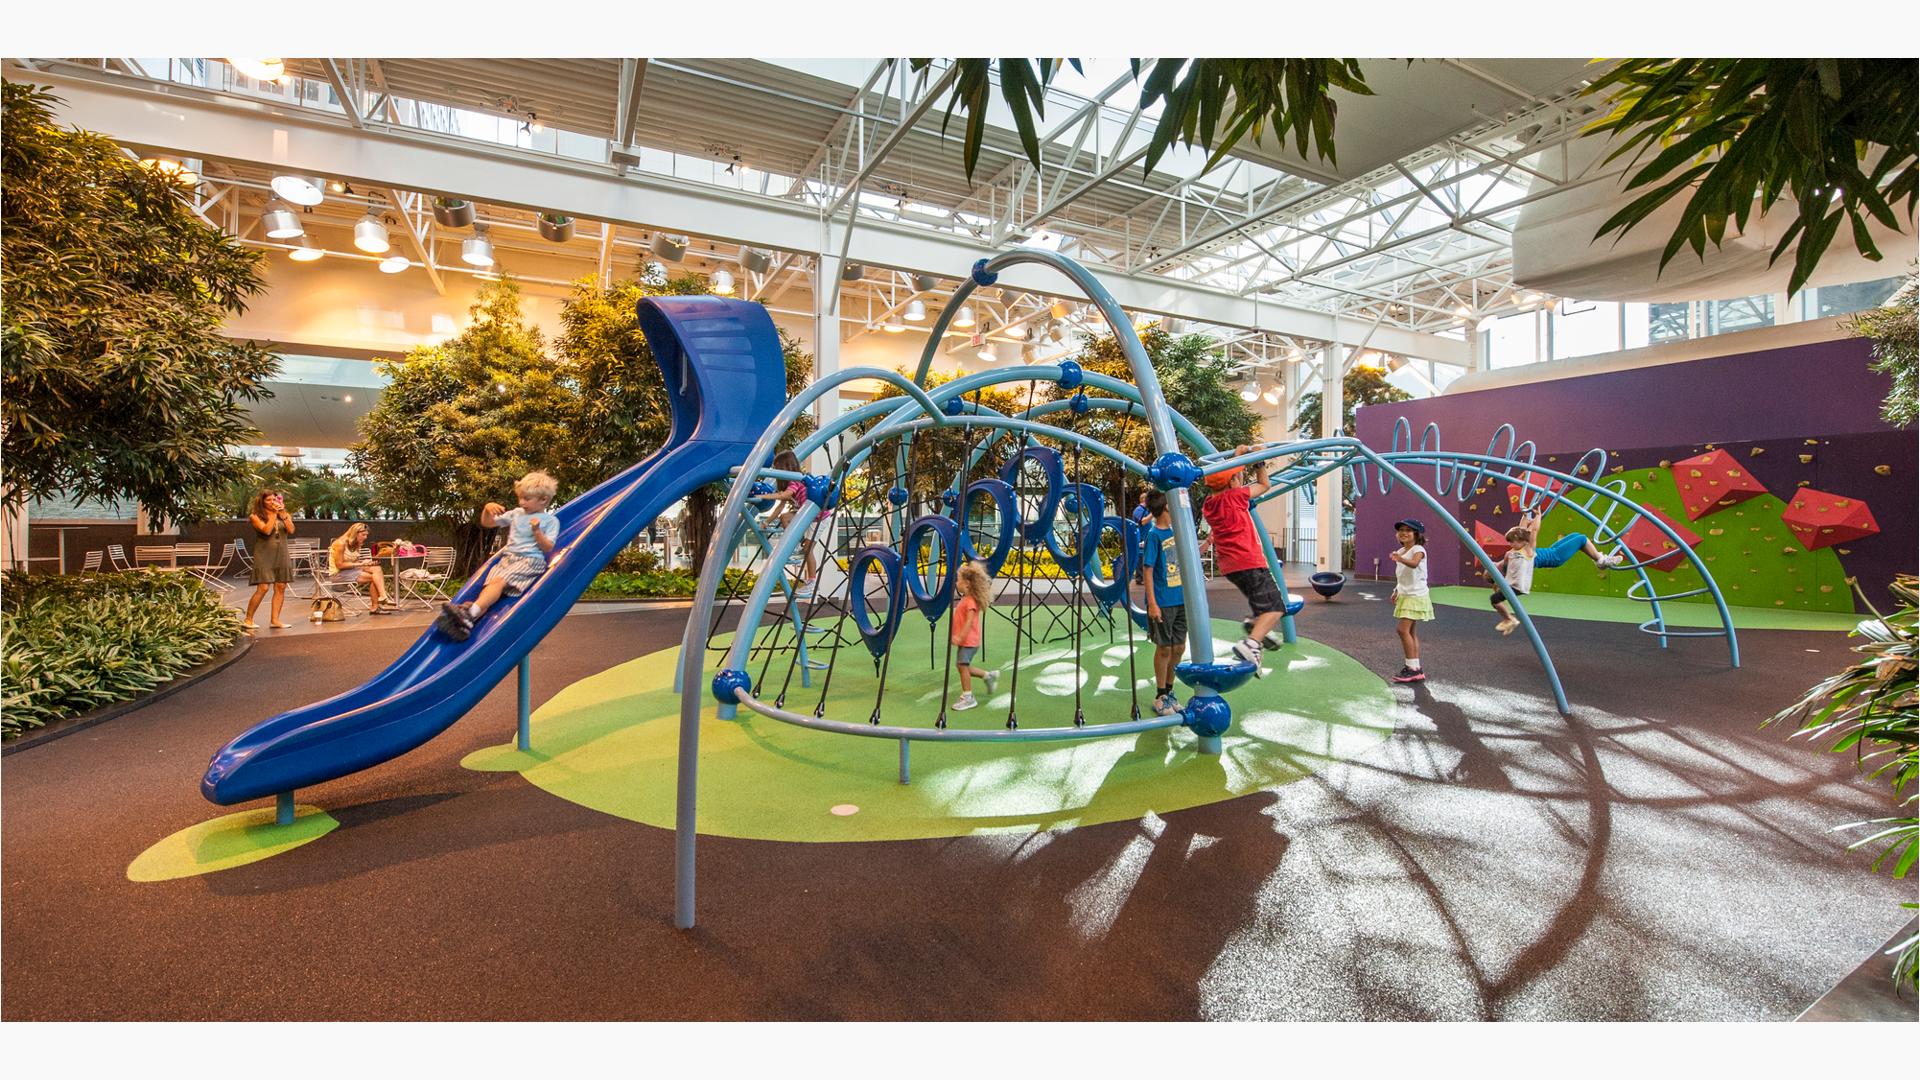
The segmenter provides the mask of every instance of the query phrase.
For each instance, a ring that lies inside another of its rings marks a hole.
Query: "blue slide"
[[[672,408],[672,433],[664,449],[557,509],[562,527],[544,574],[519,598],[503,598],[460,643],[431,628],[383,672],[355,690],[272,717],[245,731],[215,753],[200,786],[204,797],[220,806],[284,794],[366,769],[414,749],[448,728],[490,691],[562,618],[604,565],[670,505],[707,483],[724,480],[744,459],[786,403],[786,370],[779,337],[765,308],[747,301],[701,296],[647,298],[639,304],[639,324],[663,373]],[[478,595],[485,568],[458,595],[464,601]]]

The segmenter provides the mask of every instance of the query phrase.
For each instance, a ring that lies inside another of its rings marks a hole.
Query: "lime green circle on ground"
[[[206,821],[176,832],[151,846],[130,864],[126,877],[135,882],[156,882],[206,874],[257,862],[311,842],[338,827],[337,820],[315,806],[297,805],[295,821],[285,826],[275,824],[275,809],[259,808]]]
[[[1394,702],[1383,680],[1344,653],[1305,639],[1267,657],[1269,673],[1230,694],[1235,718],[1219,756],[1198,754],[1193,733],[1179,727],[1123,736],[1023,744],[913,742],[910,785],[898,783],[899,740],[850,736],[800,728],[740,709],[737,721],[718,721],[706,686],[697,688],[707,706],[701,728],[699,828],[708,835],[799,842],[900,840],[1068,828],[1208,804],[1288,783],[1368,750],[1391,735]],[[477,771],[515,771],[548,793],[600,812],[663,828],[673,828],[680,698],[672,691],[676,649],[647,655],[571,684],[535,712],[528,754],[507,745],[474,751],[462,764]],[[1020,659],[1020,726],[1071,725],[1077,670],[1088,724],[1127,720],[1131,711],[1126,637],[1109,646],[1105,629],[1086,637],[1079,669],[1070,643],[1050,642]],[[942,687],[941,672],[929,669],[925,622],[908,615],[891,658],[882,724],[932,727]],[[827,717],[864,722],[871,712],[878,682],[862,642],[841,647],[831,688]],[[1003,676],[997,695],[981,694],[981,708],[949,715],[949,728],[1004,729],[1010,688]],[[997,618],[990,626],[981,666],[1009,668],[1010,632]],[[1143,711],[1151,715],[1153,647],[1138,639],[1135,669]],[[814,690],[801,690],[796,674],[786,701],[793,711],[812,712],[825,673],[814,673]],[[776,694],[789,662],[782,655],[767,680]],[[1238,626],[1216,621],[1216,635],[1232,634]]]
[[[1537,591],[1527,594],[1523,602],[1530,615],[1577,620],[1640,624],[1653,617],[1649,603],[1620,597]],[[1799,630],[1845,632],[1853,629],[1865,616],[1849,613],[1787,608],[1761,608],[1729,605],[1728,611],[1737,630]],[[1710,603],[1674,602],[1661,606],[1668,628],[1718,628],[1722,625],[1717,608]],[[1430,589],[1431,599],[1438,604],[1486,611],[1489,625],[1499,620],[1489,605],[1490,587],[1442,586]]]

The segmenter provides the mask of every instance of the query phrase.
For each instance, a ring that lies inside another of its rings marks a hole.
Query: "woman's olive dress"
[[[252,568],[249,581],[253,585],[294,582],[294,573],[288,544],[287,533],[276,516],[269,532],[263,533],[256,528],[254,538],[251,544]]]

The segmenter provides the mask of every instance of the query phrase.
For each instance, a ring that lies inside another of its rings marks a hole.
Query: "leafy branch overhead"
[[[1857,250],[1871,261],[1882,257],[1869,231],[1869,218],[1898,233],[1912,227],[1916,194],[1917,91],[1912,60],[1836,59],[1660,59],[1621,61],[1594,82],[1588,94],[1611,94],[1616,108],[1591,130],[1624,136],[1608,160],[1659,151],[1630,177],[1628,191],[1646,189],[1605,223],[1595,235],[1625,234],[1674,199],[1687,196],[1680,220],[1661,255],[1661,269],[1685,246],[1702,256],[1709,242],[1720,246],[1729,227],[1743,232],[1756,209],[1764,214],[1789,195],[1798,208],[1770,255],[1773,261],[1798,239],[1788,292],[1800,291],[1843,224],[1848,224]]]
[[[1270,130],[1278,141],[1291,138],[1300,155],[1311,153],[1334,162],[1335,89],[1362,95],[1372,95],[1356,60],[1308,59],[1164,58],[1149,62],[1132,60],[1133,77],[1141,86],[1140,107],[1162,106],[1142,163],[1149,174],[1175,143],[1210,152],[1209,170],[1248,137],[1258,140]],[[964,118],[963,162],[967,177],[973,177],[981,153],[997,65],[1000,99],[1012,115],[1026,158],[1037,167],[1042,164],[1038,122],[1045,117],[1046,91],[1065,66],[1084,74],[1078,59],[963,58],[950,61],[957,68],[942,131],[958,109]],[[927,57],[910,60],[913,71],[923,71],[934,62]]]

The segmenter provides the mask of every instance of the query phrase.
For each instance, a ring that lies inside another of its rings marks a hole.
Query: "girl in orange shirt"
[[[977,677],[984,679],[989,696],[996,692],[998,673],[975,666],[973,662],[981,642],[984,611],[992,602],[992,583],[983,563],[970,560],[960,568],[956,585],[956,599],[950,616],[950,642],[956,649],[956,667],[962,692],[951,707],[955,711],[971,710],[979,704],[972,692],[972,678]]]

